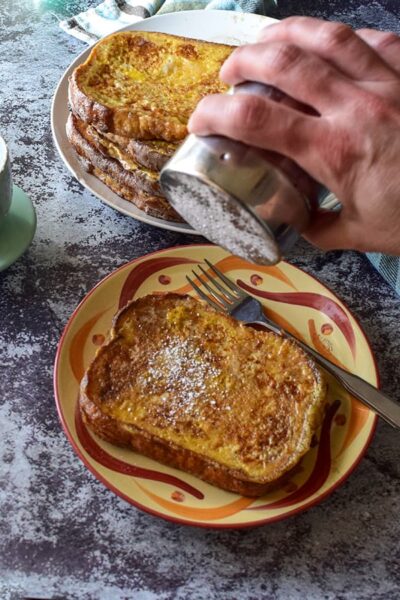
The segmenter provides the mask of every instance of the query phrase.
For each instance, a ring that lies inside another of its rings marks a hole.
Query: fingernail
[[[202,127],[197,124],[196,123],[196,119],[191,117],[190,117],[187,127],[190,133],[194,133],[198,135],[205,135],[206,131]]]
[[[188,130],[191,130],[193,126],[193,120],[192,115],[189,119],[187,127],[188,127]]]

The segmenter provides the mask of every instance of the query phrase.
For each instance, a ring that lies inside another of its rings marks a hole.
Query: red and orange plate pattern
[[[350,396],[335,380],[329,379],[329,403],[320,434],[290,480],[280,488],[258,499],[250,499],[220,490],[192,476],[165,466],[129,450],[116,447],[98,438],[87,429],[81,420],[77,405],[80,381],[86,368],[109,330],[114,314],[130,300],[147,294],[170,291],[193,294],[185,278],[192,268],[206,258],[264,304],[266,311],[275,321],[312,346],[325,356],[375,385],[378,377],[374,357],[361,327],[340,300],[313,277],[285,262],[273,267],[256,266],[231,255],[219,247],[208,245],[197,245],[169,249],[145,256],[129,263],[102,280],[82,301],[68,322],[59,344],[55,365],[54,381],[57,406],[64,429],[74,449],[91,472],[110,489],[139,508],[169,520],[191,525],[220,528],[234,528],[259,525],[279,520],[302,511],[321,501],[345,480],[360,461],[372,438],[376,422],[375,414]]]

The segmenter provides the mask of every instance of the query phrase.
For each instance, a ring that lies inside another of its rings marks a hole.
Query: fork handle
[[[345,389],[352,395],[373,410],[386,421],[395,428],[400,428],[400,404],[395,401],[361,378],[351,373],[336,365],[313,349],[284,330],[280,330],[280,334],[294,341],[307,353],[313,356],[317,363],[323,367],[340,382]],[[257,323],[269,329],[268,324],[260,320]]]

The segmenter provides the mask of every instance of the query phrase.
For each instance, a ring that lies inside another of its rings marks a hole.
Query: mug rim
[[[8,155],[8,147],[3,137],[0,134],[0,173],[2,173],[6,167],[7,163]],[[1,154],[1,150],[3,149],[4,151],[4,155],[2,160]]]

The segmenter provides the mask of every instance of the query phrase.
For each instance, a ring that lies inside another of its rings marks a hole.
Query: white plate
[[[251,14],[228,11],[195,10],[174,13],[151,17],[140,22],[126,27],[120,30],[137,30],[163,32],[208,41],[237,45],[254,42],[258,31],[275,20],[267,17]],[[192,227],[187,224],[172,222],[150,216],[113,192],[98,179],[84,171],[77,158],[67,138],[65,128],[68,116],[68,80],[74,69],[86,60],[92,48],[89,47],[77,57],[63,75],[57,87],[53,100],[51,112],[51,124],[54,141],[62,159],[74,177],[85,187],[104,202],[117,210],[138,220],[161,228],[184,233],[195,233]]]

